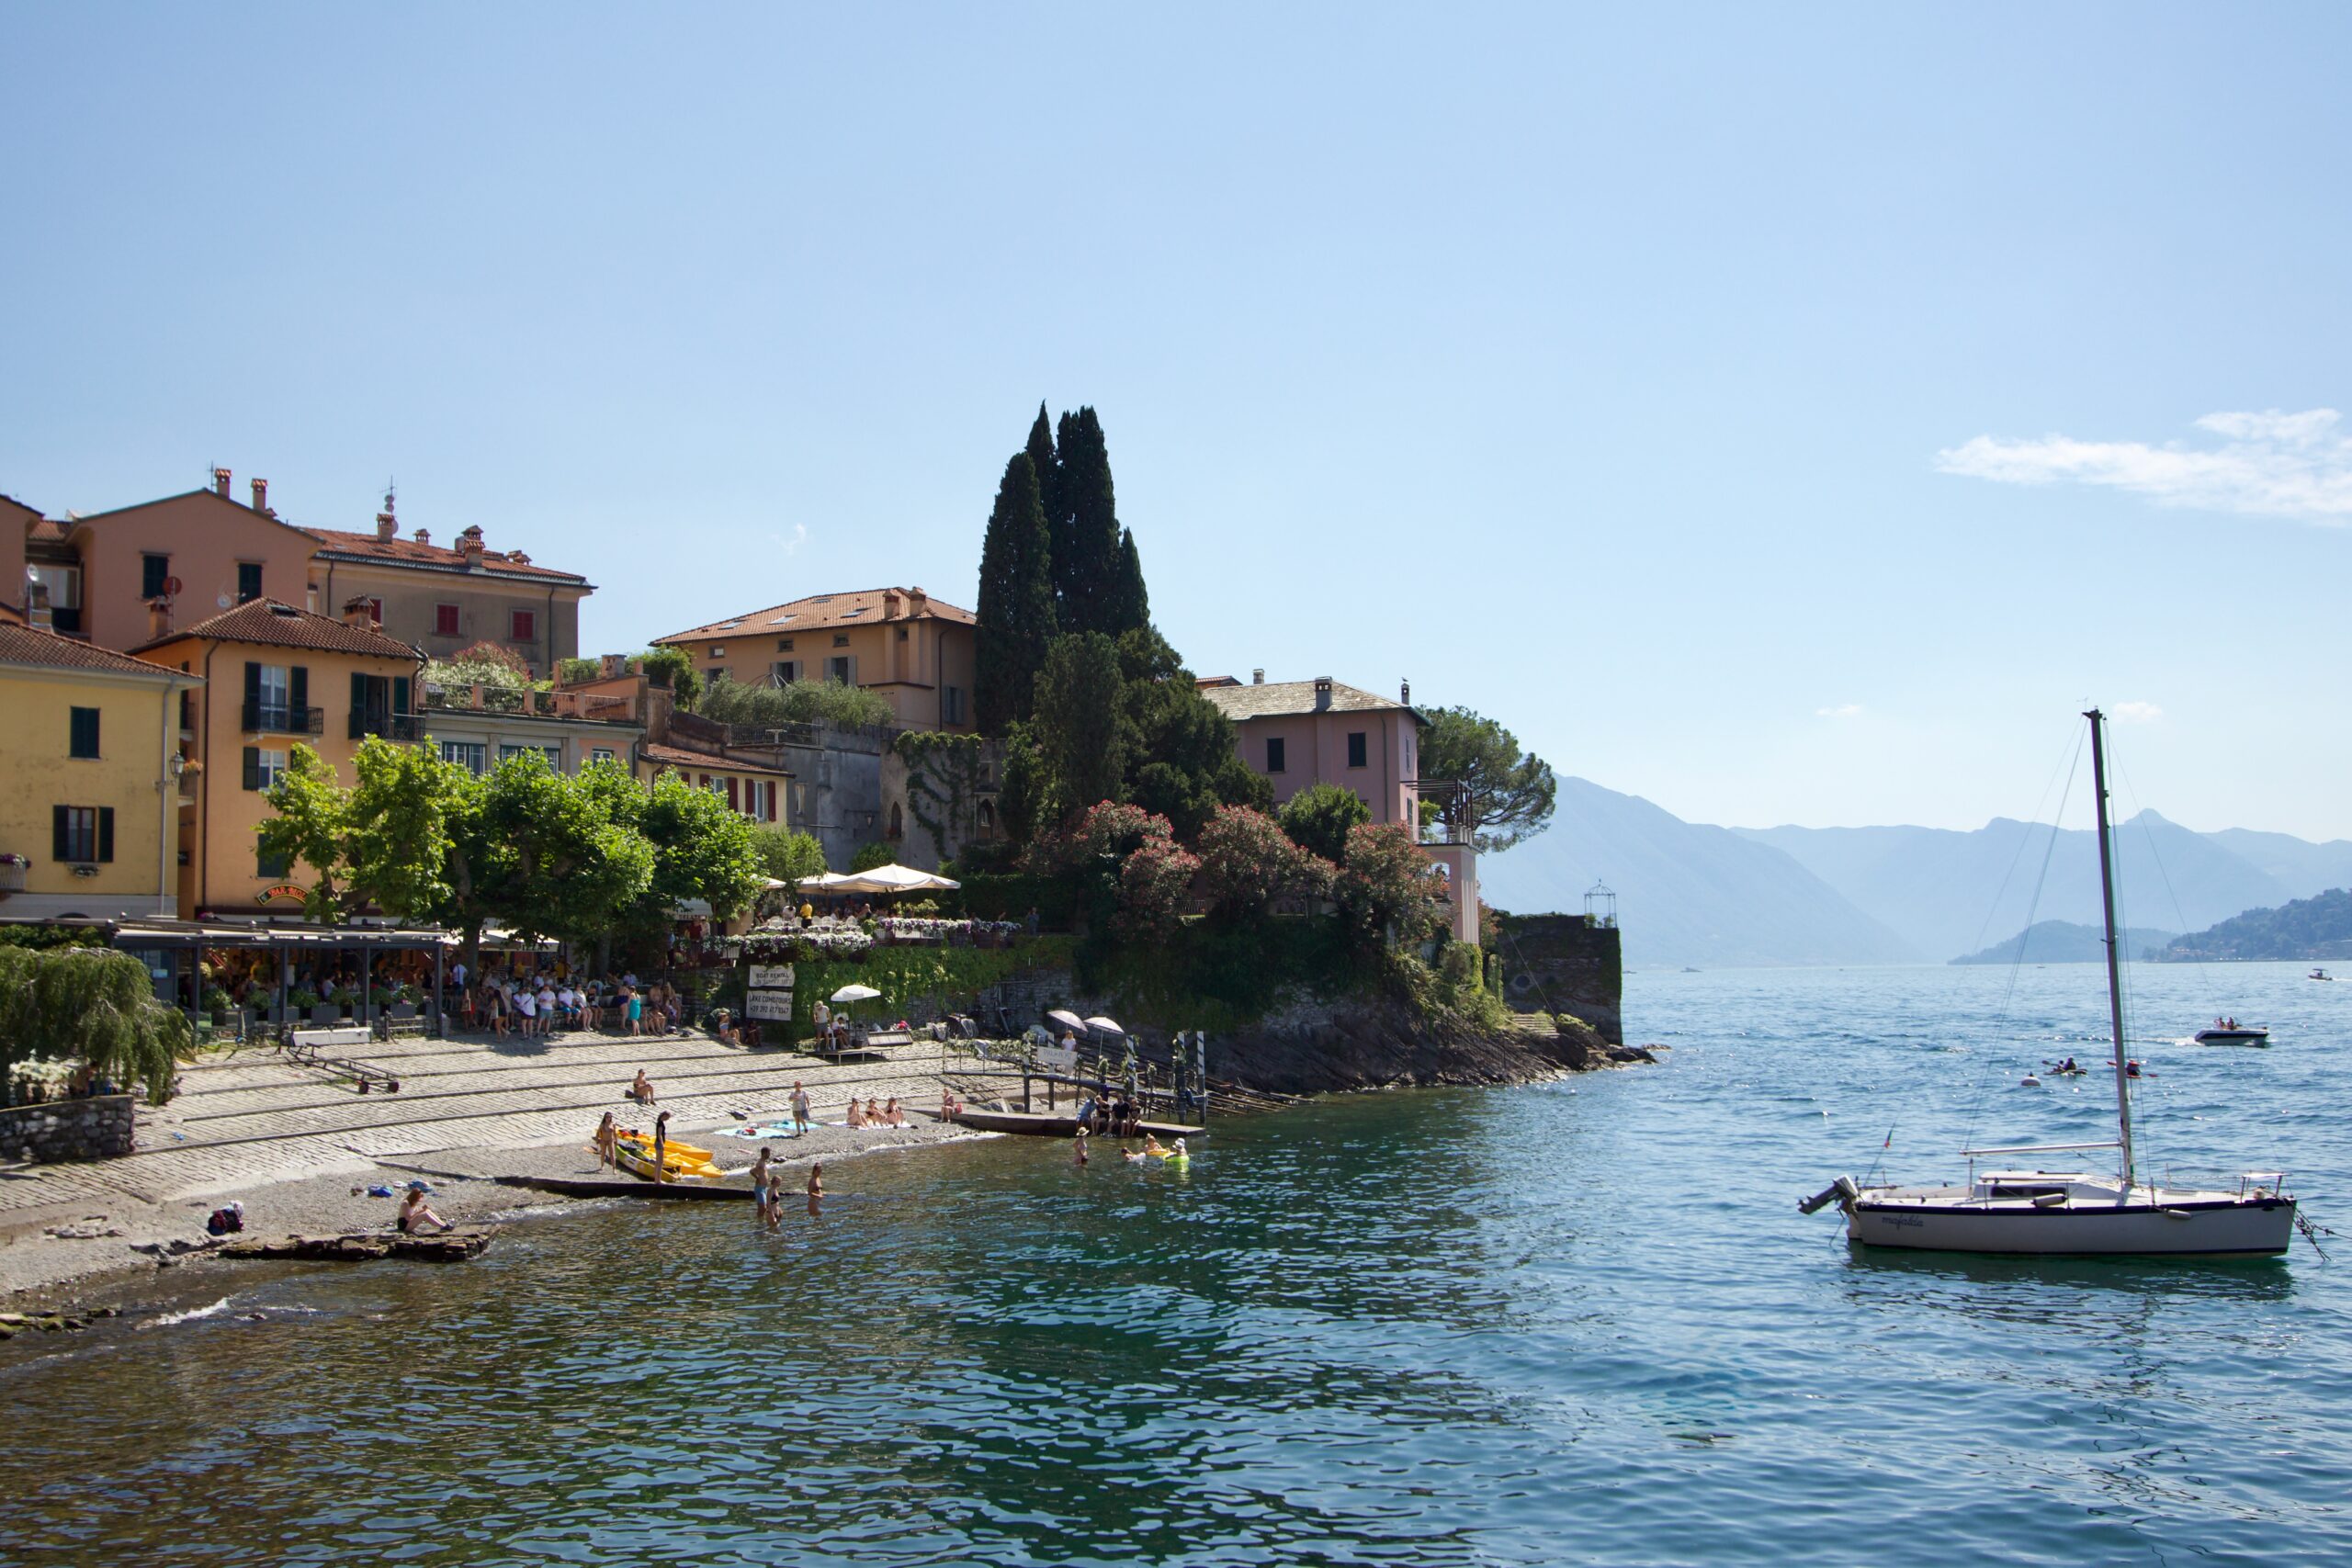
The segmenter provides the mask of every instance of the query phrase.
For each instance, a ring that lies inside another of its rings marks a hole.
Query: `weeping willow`
[[[0,1083],[11,1079],[20,1064],[40,1059],[86,1063],[96,1074],[124,1084],[142,1083],[151,1103],[161,1103],[170,1095],[178,1058],[193,1047],[192,1034],[185,1018],[155,1000],[145,964],[129,954],[88,947],[42,952],[0,946]]]

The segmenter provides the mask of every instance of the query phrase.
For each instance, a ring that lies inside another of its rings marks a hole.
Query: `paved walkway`
[[[120,1197],[160,1203],[316,1175],[372,1171],[376,1161],[454,1149],[510,1148],[587,1140],[605,1110],[624,1111],[624,1092],[639,1067],[647,1071],[678,1135],[736,1123],[731,1111],[786,1113],[791,1083],[807,1085],[820,1120],[837,1119],[851,1093],[936,1108],[940,1047],[926,1042],[842,1065],[783,1050],[728,1047],[703,1034],[635,1038],[575,1032],[543,1040],[411,1039],[326,1053],[394,1071],[400,1092],[358,1094],[355,1085],[258,1044],[211,1055],[183,1071],[178,1092],[166,1107],[140,1109],[135,1153],[110,1161],[0,1168],[0,1214]],[[628,1104],[623,1124],[650,1124],[653,1114]]]

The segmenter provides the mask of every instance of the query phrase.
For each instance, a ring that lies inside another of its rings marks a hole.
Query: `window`
[[[267,851],[256,849],[256,875],[263,880],[280,883],[288,876],[291,868],[290,858],[283,853],[274,854]]]
[[[797,660],[779,660],[772,664],[772,675],[776,685],[785,685],[796,682],[799,678],[799,665]]]
[[[613,748],[599,747],[592,749],[592,761],[611,763],[616,761],[616,751]]]
[[[100,710],[94,707],[74,706],[69,709],[69,756],[77,759],[96,759],[99,757]]]
[[[165,554],[146,553],[141,555],[141,598],[150,600],[165,595],[168,591],[170,557]]]
[[[708,657],[714,660],[726,658],[726,649],[724,645],[714,644],[709,647]]]
[[[435,607],[435,619],[434,631],[436,636],[460,636],[460,606],[453,604],[436,604]]]
[[[794,640],[791,637],[777,638],[777,651],[794,651]]]
[[[943,709],[943,723],[952,726],[964,723],[964,694],[961,689],[951,685],[944,688]]]
[[[845,648],[849,646],[850,640],[846,634],[834,634],[831,640],[831,646],[835,648]]]
[[[1281,737],[1272,737],[1266,739],[1266,772],[1270,773],[1280,773],[1285,772],[1285,740]]]
[[[114,808],[59,805],[52,807],[52,858],[58,861],[81,863],[109,863],[114,859]]]
[[[1368,765],[1367,732],[1350,732],[1347,737],[1347,767],[1359,770]]]
[[[28,585],[38,584],[47,589],[53,626],[58,632],[77,633],[81,628],[81,568],[73,565],[35,563],[28,567],[26,574]]]
[[[844,684],[852,684],[852,660],[848,657],[831,657],[828,661],[828,679]]]
[[[514,610],[510,612],[510,640],[527,643],[536,640],[536,612],[527,610]]]
[[[775,784],[770,780],[745,780],[742,786],[741,808],[743,815],[754,820],[775,821]]]
[[[247,747],[243,751],[243,788],[247,791],[265,792],[272,787],[288,770],[289,755],[287,750]]]
[[[487,743],[474,742],[446,741],[441,744],[444,761],[466,768],[470,773],[479,776],[488,772]]]
[[[193,732],[195,726],[194,692],[183,690],[179,694],[179,728],[185,732]]]
[[[278,666],[249,662],[245,665],[244,728],[249,732],[315,733],[308,701],[307,668],[298,666]]]
[[[901,626],[897,630],[898,640],[908,640],[910,633],[907,626]]]
[[[240,562],[237,568],[237,596],[239,603],[250,602],[263,596],[263,568],[260,562]]]

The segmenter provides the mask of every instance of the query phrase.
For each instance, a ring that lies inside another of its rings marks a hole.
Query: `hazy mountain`
[[[2315,844],[2286,834],[2230,828],[2203,836],[2233,852],[2278,882],[2293,898],[2307,898],[2330,889],[2352,886],[2352,841],[2338,840]]]
[[[1781,851],[1722,828],[1686,823],[1649,802],[1576,778],[1562,777],[1553,822],[1546,831],[1501,854],[1481,857],[1478,869],[1483,897],[1497,908],[1523,912],[1582,912],[1585,891],[1603,879],[1617,893],[1626,960],[1631,964],[1758,965],[1903,963],[1924,956]]]
[[[1974,953],[1949,960],[1952,964],[2007,964],[2019,961],[2019,946],[2024,948],[2022,962],[2038,964],[2059,963],[2104,963],[2103,927],[2064,921],[2042,920],[2008,940]],[[2123,934],[2123,953],[2127,960],[2137,960],[2153,950],[2164,948],[2174,940],[2176,933],[2154,929],[2127,929]]]
[[[2156,955],[2165,960],[2337,960],[2352,957],[2352,891],[2337,889],[2278,908],[2252,909],[2209,928],[2182,937]]]
[[[2086,829],[2054,830],[2049,827],[2000,818],[1970,832],[1910,827],[1739,829],[1742,836],[1785,852],[1864,913],[1926,953],[1946,956],[1977,952],[1995,932],[2016,932],[2037,921],[2056,920],[2096,926],[2101,921],[2096,833]],[[2192,931],[2253,908],[2289,901],[2288,885],[2223,843],[2146,812],[2120,826],[2117,836],[2120,923],[2129,927],[2135,917]],[[2283,864],[2293,859],[2273,848],[2272,859]]]

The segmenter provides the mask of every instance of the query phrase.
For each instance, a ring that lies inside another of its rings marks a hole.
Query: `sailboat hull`
[[[2029,1256],[2260,1257],[2284,1254],[2292,1239],[2295,1207],[2292,1198],[2042,1208],[2029,1204],[1935,1204],[1912,1201],[1873,1202],[1865,1197],[1849,1206],[1849,1235],[1856,1243],[1880,1247]]]

